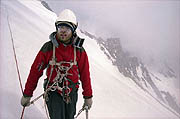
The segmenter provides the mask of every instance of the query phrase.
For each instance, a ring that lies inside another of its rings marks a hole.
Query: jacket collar
[[[56,33],[58,32],[54,32],[50,34],[49,37],[49,38],[53,44],[54,45],[57,47],[59,47],[59,44],[57,40],[56,39]]]

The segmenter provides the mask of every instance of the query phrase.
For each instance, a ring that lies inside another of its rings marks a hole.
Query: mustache
[[[63,33],[61,34],[59,35],[61,36],[67,36],[67,34]]]

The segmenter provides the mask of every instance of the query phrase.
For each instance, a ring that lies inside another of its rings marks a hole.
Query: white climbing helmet
[[[61,22],[68,22],[72,23],[77,26],[77,23],[75,14],[69,9],[66,9],[61,12],[56,20],[56,23]]]

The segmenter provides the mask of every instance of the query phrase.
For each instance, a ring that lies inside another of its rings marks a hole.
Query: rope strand
[[[14,57],[15,59],[16,68],[18,75],[18,77],[21,89],[23,95],[23,89],[20,75],[20,71],[19,70],[17,58],[15,49],[13,37],[10,24],[9,21],[9,16],[7,16],[8,25],[11,37],[12,44]]]
[[[21,79],[20,73],[19,69],[18,64],[16,53],[14,43],[14,41],[11,28],[9,20],[9,16],[7,8],[6,7],[7,13],[7,20],[10,33],[11,39],[13,50],[14,57],[16,66],[16,68],[18,76],[20,86],[22,94],[23,94],[23,89]],[[23,118],[25,107],[23,107],[22,113],[20,119],[24,119]]]

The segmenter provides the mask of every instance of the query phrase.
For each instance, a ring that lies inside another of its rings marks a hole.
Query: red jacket
[[[57,43],[56,46],[57,46],[55,52],[56,50],[56,62],[65,61],[74,61],[74,47],[72,44],[68,45],[65,45],[59,42],[55,39],[55,32],[50,35],[50,37],[51,41],[45,43],[37,55],[35,59],[33,64],[32,64],[30,72],[25,86],[24,95],[28,96],[32,96],[35,89],[37,85],[39,78],[43,75],[43,71],[46,67],[47,68],[47,72],[46,74],[48,79],[49,79],[51,67],[52,66],[48,65],[50,60],[52,59],[53,51],[53,40]],[[66,77],[75,83],[77,83],[79,79],[80,80],[82,84],[84,98],[92,97],[92,91],[90,78],[89,65],[88,58],[84,48],[76,48],[76,55],[77,67],[76,65],[72,65],[74,66],[67,72],[72,74],[74,75],[68,75],[68,77]],[[55,78],[57,73],[55,72],[57,71],[53,70],[52,75],[50,81],[50,83],[52,83],[54,78]],[[80,74],[80,78],[79,76]]]

